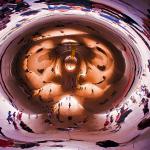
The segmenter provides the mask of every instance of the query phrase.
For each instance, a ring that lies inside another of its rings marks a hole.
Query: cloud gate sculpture
[[[99,150],[109,148],[116,150],[124,150],[128,149],[145,150],[149,149],[150,118],[149,114],[150,82],[150,20],[150,3],[148,0],[143,2],[136,0],[132,2],[127,0],[105,0],[84,0],[86,1],[65,0],[61,1],[57,0],[12,0],[4,1],[2,0],[0,12],[0,74],[1,117],[0,130],[0,149],[27,149],[52,150],[60,149],[71,150],[79,150],[90,149]]]

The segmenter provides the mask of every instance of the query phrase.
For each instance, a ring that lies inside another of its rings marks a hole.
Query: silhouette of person
[[[137,126],[138,130],[142,130],[148,127],[150,127],[150,117],[148,118],[146,118],[141,121]]]
[[[9,111],[8,114],[7,120],[10,125],[12,121],[13,121],[11,111]]]
[[[2,127],[0,127],[0,134],[4,137],[6,137],[2,131]]]
[[[69,104],[69,108],[70,110],[71,105],[70,101]]]

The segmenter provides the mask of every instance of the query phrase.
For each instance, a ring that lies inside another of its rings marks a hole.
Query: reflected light
[[[76,68],[77,63],[77,59],[75,57],[67,56],[65,59],[65,67],[66,71],[74,71]]]

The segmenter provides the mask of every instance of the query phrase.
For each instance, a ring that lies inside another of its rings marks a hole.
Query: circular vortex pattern
[[[14,139],[11,148],[21,148],[22,144],[33,146],[39,146],[39,150],[45,146],[44,143],[50,144],[51,149],[56,148],[68,149],[101,149],[101,147],[115,147],[125,145],[124,149],[131,148],[131,144],[137,140],[144,137],[142,145],[149,145],[144,131],[148,128],[150,123],[149,112],[149,99],[150,95],[149,88],[150,49],[149,34],[149,25],[147,17],[144,11],[132,6],[132,1],[128,7],[132,10],[128,11],[126,8],[126,3],[117,0],[110,3],[104,2],[98,3],[91,1],[80,2],[68,1],[61,2],[41,1],[32,0],[24,2],[16,2],[16,8],[11,4],[4,5],[10,8],[12,18],[9,24],[0,31],[0,51],[1,69],[0,74],[1,92],[1,96],[4,100],[1,106],[8,109],[0,111],[7,114],[7,111],[18,111],[18,115],[8,112],[7,121],[19,132],[14,136],[4,136],[5,142]],[[141,150],[143,147],[137,141],[137,149]],[[28,138],[21,134],[22,130],[26,132]],[[6,19],[6,14],[2,15],[2,19]],[[13,131],[7,126],[9,133]],[[36,120],[31,117],[36,115]],[[35,134],[35,139],[30,134]],[[133,133],[128,134],[132,129]],[[22,10],[17,10],[18,6]],[[88,144],[88,148],[84,145]],[[38,134],[41,135],[40,139]],[[42,143],[43,138],[45,141]],[[143,123],[144,121],[149,123]],[[128,141],[123,143],[122,141]]]

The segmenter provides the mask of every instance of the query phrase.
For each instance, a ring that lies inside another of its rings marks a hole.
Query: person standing
[[[13,116],[13,121],[15,121],[16,116],[16,112],[14,112],[12,116]]]
[[[110,118],[110,123],[112,124],[114,120],[113,115],[111,115]]]
[[[2,131],[2,127],[0,127],[0,133],[3,137],[7,138],[6,137]]]
[[[142,98],[140,105],[139,103],[139,108],[142,104],[144,106],[143,110],[144,116],[149,113],[149,109],[148,105],[149,101],[147,98]]]
[[[148,59],[148,67],[150,73],[150,59]]]
[[[8,114],[7,120],[10,125],[12,121],[13,121],[11,111],[9,111]]]
[[[148,104],[149,100],[147,99],[146,98],[143,105],[144,105],[143,111],[144,115],[144,116],[149,113],[149,109]]]
[[[99,129],[99,131],[104,130],[102,131],[108,130],[108,127],[110,123],[109,118],[109,114],[107,114],[106,117],[106,119],[104,123],[104,127],[101,129]]]
[[[15,130],[19,130],[19,129],[16,122],[13,120],[13,125],[15,129]]]
[[[22,111],[20,112],[18,112],[17,117],[17,118],[20,122],[22,119]]]
[[[94,91],[92,88],[92,93],[93,95]]]

